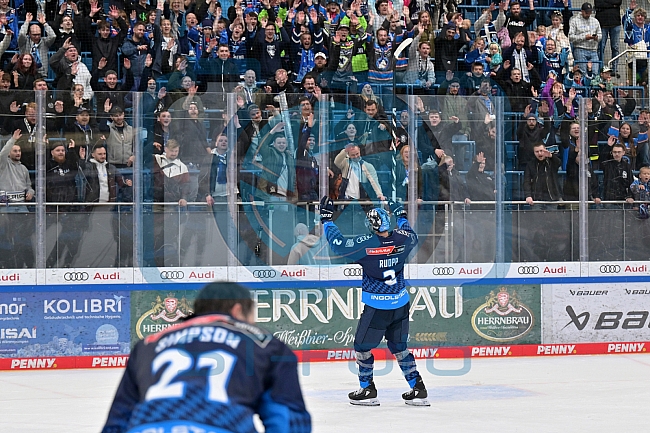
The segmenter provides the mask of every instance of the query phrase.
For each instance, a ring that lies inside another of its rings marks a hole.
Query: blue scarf
[[[297,77],[296,81],[301,82],[306,74],[310,72],[314,67],[315,63],[314,62],[314,54],[313,50],[309,50],[301,49],[301,57],[300,66]]]

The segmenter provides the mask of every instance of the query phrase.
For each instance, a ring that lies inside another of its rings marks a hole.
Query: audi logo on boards
[[[184,278],[184,272],[182,271],[162,271],[160,274],[161,279],[165,280],[169,280],[173,279],[175,280]]]
[[[621,269],[620,265],[601,265],[599,269],[601,274],[602,273],[608,273],[613,274],[618,273],[622,270]]]
[[[523,274],[521,275],[528,274],[526,275],[538,274],[539,272],[539,267],[537,266],[519,266],[518,269],[518,274]]]
[[[438,276],[445,276],[454,275],[455,271],[453,267],[434,267],[432,270],[432,274]]]
[[[346,267],[343,271],[343,275],[349,277],[361,277],[362,275],[362,270],[363,269],[359,268]]]
[[[68,272],[64,274],[64,280],[67,281],[85,281],[89,279],[89,274],[85,272]]]
[[[258,278],[264,279],[267,278],[274,278],[277,274],[275,270],[271,269],[264,269],[260,270],[254,270],[252,274],[253,274],[253,277]]]

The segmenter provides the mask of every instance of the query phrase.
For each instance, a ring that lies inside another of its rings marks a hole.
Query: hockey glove
[[[320,207],[321,223],[326,223],[324,222],[332,221],[332,217],[334,212],[334,206],[333,201],[326,196],[324,196],[320,203]]]
[[[388,204],[392,214],[394,215],[396,219],[401,217],[405,217],[406,219],[407,214],[404,208],[401,203],[395,202],[391,200],[388,200]]]

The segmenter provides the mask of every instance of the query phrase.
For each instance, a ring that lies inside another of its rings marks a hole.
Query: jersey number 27
[[[168,349],[159,354],[152,363],[152,374],[156,374],[162,368],[167,366],[162,373],[159,380],[147,390],[145,397],[146,401],[169,398],[181,398],[185,396],[186,382],[176,380],[178,376],[193,369],[200,370],[205,368],[209,370],[206,376],[207,384],[207,392],[206,399],[210,401],[225,403],[229,402],[227,387],[236,360],[235,356],[222,350],[213,351],[200,354],[195,360],[191,354],[186,351],[178,349]]]

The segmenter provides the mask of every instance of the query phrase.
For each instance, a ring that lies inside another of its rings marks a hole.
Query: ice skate
[[[417,377],[415,386],[411,390],[402,394],[402,397],[407,405],[420,406],[431,406],[427,399],[428,395],[427,391],[421,377]]]
[[[351,404],[355,405],[370,406],[379,406],[380,404],[377,398],[377,391],[373,381],[367,387],[359,389],[348,394]]]

